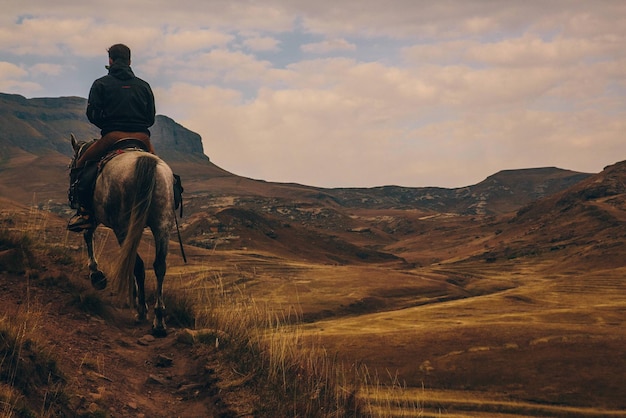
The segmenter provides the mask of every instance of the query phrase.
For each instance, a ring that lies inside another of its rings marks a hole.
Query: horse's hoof
[[[157,338],[163,338],[167,336],[167,331],[165,327],[153,327],[152,330],[152,335]]]
[[[103,290],[106,288],[107,284],[107,280],[103,272],[98,271],[90,274],[90,278],[92,286],[93,287],[98,290]]]

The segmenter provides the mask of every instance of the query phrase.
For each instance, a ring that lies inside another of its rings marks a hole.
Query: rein
[[[187,263],[187,260],[183,245],[183,244],[180,232],[179,225],[176,213],[176,210],[173,210],[173,215],[175,222],[176,229],[179,243],[181,254],[184,262]]]

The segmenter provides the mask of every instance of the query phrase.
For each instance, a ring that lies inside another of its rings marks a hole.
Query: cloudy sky
[[[0,91],[31,97],[87,96],[92,80],[105,74],[106,49],[118,41],[131,46],[134,72],[153,86],[159,112],[202,135],[205,153],[219,166],[236,174],[270,181],[293,182],[322,187],[375,186],[386,185],[460,187],[474,184],[499,170],[551,166],[586,172],[600,172],[604,166],[626,159],[626,1],[620,0],[211,0],[104,0],[3,0],[0,21]]]

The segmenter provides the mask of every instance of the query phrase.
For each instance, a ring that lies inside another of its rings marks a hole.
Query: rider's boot
[[[93,214],[86,203],[90,196],[91,184],[91,179],[86,177],[84,172],[91,170],[79,169],[73,168],[70,173],[70,186],[68,192],[68,196],[70,207],[77,209],[77,213],[68,221],[67,230],[74,232],[81,232],[88,229],[93,229],[96,225]]]
[[[92,229],[96,226],[94,225],[92,212],[83,207],[79,207],[76,214],[69,220],[67,227],[68,230],[72,232],[82,232],[88,229]]]

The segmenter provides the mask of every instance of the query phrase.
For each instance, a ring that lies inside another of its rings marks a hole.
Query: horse
[[[88,265],[92,286],[100,291],[107,287],[107,279],[104,273],[99,270],[97,261],[94,255],[93,238],[96,227],[101,224],[112,229],[120,246],[119,254],[112,268],[112,282],[117,284],[116,289],[120,295],[127,293],[130,304],[136,307],[138,321],[146,321],[148,309],[145,294],[145,271],[144,262],[137,252],[144,229],[148,226],[154,238],[155,256],[153,267],[156,278],[156,299],[152,332],[155,336],[162,337],[167,335],[165,320],[165,305],[163,295],[163,284],[166,272],[166,260],[171,229],[175,220],[174,177],[171,168],[156,155],[139,150],[124,152],[120,152],[104,164],[97,178],[93,195],[93,213],[96,221],[93,228],[88,229],[83,232],[89,259]],[[85,151],[89,142],[77,141],[72,133],[70,142],[74,150],[74,162]]]

